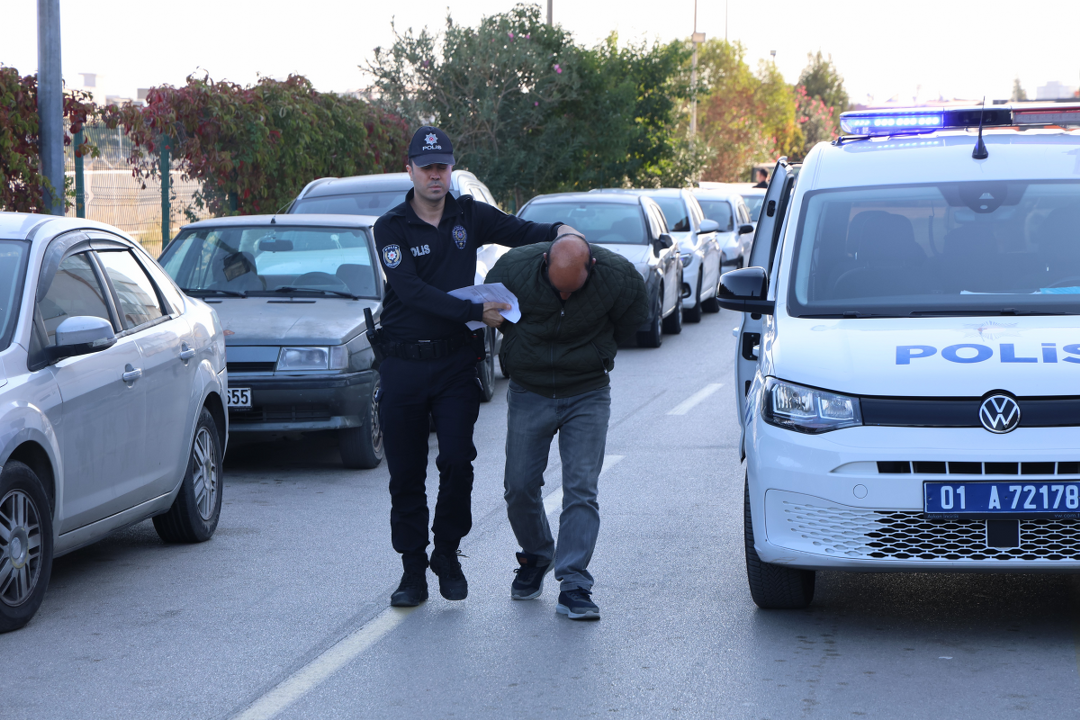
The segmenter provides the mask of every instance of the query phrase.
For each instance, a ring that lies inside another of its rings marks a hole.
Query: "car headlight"
[[[681,253],[680,256],[681,261],[684,268],[688,267],[692,263],[693,255],[690,253]]]
[[[764,388],[762,416],[765,421],[775,426],[810,434],[817,434],[843,428],[862,425],[860,403],[858,398],[793,384],[768,377]]]
[[[345,346],[336,346],[332,347],[282,347],[276,369],[279,371],[345,369],[348,365],[348,353]]]

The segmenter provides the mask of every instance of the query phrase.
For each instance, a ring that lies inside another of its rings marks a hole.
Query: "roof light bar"
[[[847,135],[878,136],[933,132],[937,130],[979,127],[981,115],[983,127],[1006,126],[1080,126],[1080,104],[1043,103],[1018,105],[999,105],[984,107],[912,108],[846,112],[840,115],[841,130]]]

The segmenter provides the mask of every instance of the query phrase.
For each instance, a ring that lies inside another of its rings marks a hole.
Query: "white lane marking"
[[[366,625],[358,629],[338,642],[260,698],[245,711],[236,716],[234,720],[271,720],[312,690],[401,624],[415,608],[391,608],[386,609]]]
[[[666,413],[668,415],[684,415],[690,410],[723,387],[723,383],[710,383],[693,395],[688,398],[671,410]]]
[[[561,483],[550,493],[544,498],[544,505],[545,513],[548,514],[561,507],[563,495],[563,491]],[[625,458],[623,455],[605,455],[600,475],[602,476],[605,472],[612,468]]]

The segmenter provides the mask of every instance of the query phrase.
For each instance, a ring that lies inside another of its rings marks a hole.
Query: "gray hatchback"
[[[383,456],[382,435],[378,417],[379,375],[373,367],[374,356],[365,335],[364,308],[371,309],[376,319],[381,315],[383,287],[382,273],[372,259],[376,256],[371,229],[376,217],[331,215],[269,215],[220,218],[185,226],[158,259],[187,295],[202,298],[217,310],[225,333],[229,386],[227,394],[231,433],[237,435],[248,433],[269,434],[335,430],[344,466],[357,469],[377,467]]]

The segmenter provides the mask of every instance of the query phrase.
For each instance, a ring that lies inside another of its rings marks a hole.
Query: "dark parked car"
[[[537,222],[566,222],[583,233],[589,241],[602,244],[631,261],[644,278],[652,309],[649,321],[638,331],[638,344],[647,347],[660,347],[663,332],[674,334],[681,332],[683,268],[678,247],[671,237],[662,211],[655,201],[643,195],[624,193],[565,193],[537,196],[524,205],[518,215],[524,219]]]
[[[318,213],[380,215],[402,202],[413,185],[408,173],[402,172],[340,178],[328,177],[313,181],[304,188],[288,209],[289,214]],[[492,328],[485,328],[485,335],[488,351],[486,359],[478,364],[477,370],[483,390],[482,399],[485,403],[492,398],[494,391],[495,358],[501,344],[501,333]],[[451,174],[450,193],[455,197],[470,195],[477,201],[498,206],[488,188],[469,171],[455,169]],[[490,243],[477,250],[477,264],[475,284],[482,284],[489,268],[507,251],[506,247]]]
[[[379,378],[365,333],[364,308],[370,308],[377,319],[381,315],[383,287],[371,230],[376,217],[331,215],[238,216],[204,221],[185,226],[160,257],[161,264],[187,294],[203,299],[216,309],[225,333],[229,386],[227,396],[231,431],[234,435],[336,430],[343,463],[348,468],[371,468],[380,464],[383,454],[377,402]]]

